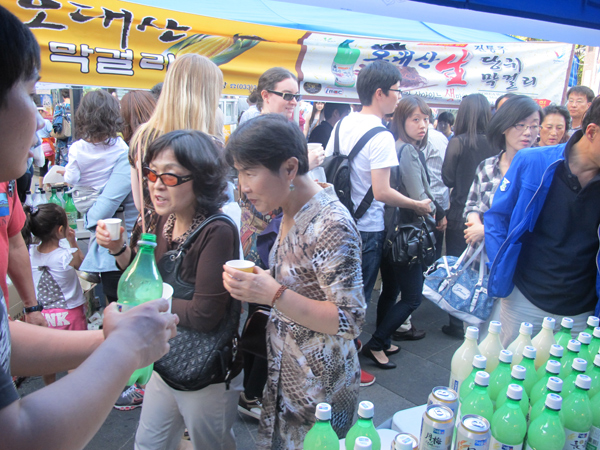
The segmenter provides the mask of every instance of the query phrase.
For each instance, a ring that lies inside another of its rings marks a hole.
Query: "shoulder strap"
[[[335,133],[334,138],[334,148],[333,155],[336,156],[340,154],[339,145],[339,132],[343,118],[341,119],[340,119],[336,125]]]
[[[184,243],[180,246],[178,256],[185,253],[192,245],[196,238],[205,227],[211,223],[217,220],[222,220],[227,221],[232,224],[235,229],[237,235],[237,226],[229,216],[223,213],[218,213],[209,217],[196,228],[188,237]]]

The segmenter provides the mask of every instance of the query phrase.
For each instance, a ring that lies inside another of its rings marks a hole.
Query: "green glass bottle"
[[[520,406],[523,391],[522,387],[515,384],[510,384],[507,391],[507,399],[503,406],[495,412],[490,423],[492,437],[490,443],[490,450],[515,449],[521,449],[524,441],[527,429],[527,422]]]
[[[530,423],[534,421],[543,411],[545,407],[545,400],[550,393],[556,394],[560,394],[562,390],[563,382],[560,378],[556,377],[550,377],[547,383],[546,388],[542,396],[538,399],[536,403],[532,403],[531,406],[532,406],[529,415],[528,422]]]
[[[592,337],[592,341],[588,349],[591,355],[595,358],[595,356],[600,350],[600,327],[596,327],[593,332]]]
[[[303,447],[306,450],[339,450],[339,440],[331,425],[331,406],[327,403],[319,403],[316,407],[315,413],[316,421],[312,428],[307,433],[304,440]]]
[[[555,339],[557,344],[563,346],[563,348],[566,348],[568,343],[572,338],[571,331],[574,325],[574,320],[568,317],[564,317],[561,322],[561,328],[555,335]]]
[[[381,443],[379,435],[373,424],[374,408],[373,402],[365,401],[359,402],[358,415],[358,419],[357,421],[348,432],[345,440],[346,446],[346,450],[354,450],[354,445],[357,438],[361,436],[368,437],[372,442],[372,450],[381,450]]]
[[[66,195],[65,205],[64,207],[67,217],[69,226],[73,229],[77,229],[77,224],[78,212],[73,202],[71,193],[67,192]]]
[[[576,449],[583,448],[588,440],[588,436],[592,426],[593,418],[590,401],[588,393],[591,382],[590,376],[580,374],[577,377],[575,390],[570,396],[565,398],[563,403],[562,414],[566,439],[565,448],[572,449]]]
[[[578,357],[586,360],[590,364],[594,363],[593,362],[594,355],[590,353],[589,347],[592,341],[592,336],[586,332],[580,332],[577,339],[581,345],[580,351]]]
[[[62,207],[63,206],[57,194],[57,189],[56,187],[52,187],[51,190],[51,195],[49,199],[49,203],[53,203],[57,205]]]
[[[487,362],[486,356],[478,355],[473,356],[473,369],[471,373],[461,384],[459,394],[459,399],[461,403],[467,395],[473,390],[475,383],[475,376],[478,371],[485,370]]]
[[[496,369],[490,374],[489,393],[490,398],[495,406],[499,392],[511,382],[511,372],[512,352],[503,349],[499,354],[499,363]]]
[[[460,419],[467,415],[478,415],[484,417],[490,423],[494,412],[494,407],[488,393],[489,380],[490,376],[487,372],[481,370],[476,373],[474,386],[471,393],[468,394],[460,406]]]
[[[523,358],[519,364],[526,369],[526,374],[525,379],[523,384],[526,392],[528,396],[529,396],[533,387],[538,380],[537,374],[535,369],[536,349],[531,346],[526,346],[523,350]]]
[[[528,430],[526,450],[562,450],[565,444],[565,432],[561,421],[559,415],[562,403],[562,399],[560,395],[554,394],[548,394],[545,403],[545,407],[541,415],[531,422]]]
[[[551,359],[546,364],[546,372],[542,378],[534,385],[531,391],[529,396],[530,400],[530,404],[533,405],[539,401],[540,399],[545,397],[545,395],[548,379],[551,377],[557,377],[560,372],[561,367],[560,363],[556,361]]]
[[[524,389],[522,396],[521,402],[521,407],[523,412],[526,417],[529,410],[529,398],[526,391],[524,387],[524,383],[526,372],[525,368],[520,365],[516,365],[512,367],[511,375],[511,379],[509,384],[516,384],[520,386]],[[498,395],[495,407],[496,411],[503,405],[506,400],[507,396],[508,384],[500,390]]]
[[[342,87],[354,87],[356,80],[356,76],[354,73],[354,66],[360,55],[360,49],[354,48],[350,48],[349,44],[355,41],[348,38],[338,46],[337,52],[332,64],[332,72],[335,76],[335,85]]]
[[[567,351],[563,358],[561,362],[562,367],[561,372],[559,376],[561,379],[565,380],[567,376],[571,373],[573,360],[579,356],[579,352],[581,347],[581,343],[577,340],[571,339],[568,343],[567,347]]]
[[[593,398],[600,390],[600,355],[597,354],[592,365],[588,365],[588,369],[586,371],[586,375],[590,376],[591,380],[591,385],[589,393],[590,398]]]
[[[587,326],[584,332],[589,333],[587,334],[593,335],[594,329],[599,326],[600,326],[600,318],[599,318],[595,316],[589,316],[587,320]]]
[[[565,401],[574,391],[576,387],[576,382],[577,376],[581,374],[585,374],[587,367],[587,361],[582,358],[575,358],[573,361],[571,373],[565,378],[561,395]]]
[[[555,344],[551,346],[550,351],[550,359],[562,363],[562,359],[564,351],[563,347],[557,344]],[[545,373],[545,366],[539,368],[537,372],[538,378],[538,380],[544,377]]]
[[[600,450],[600,395],[591,396],[590,405],[592,412],[592,425],[588,439],[586,450]]]
[[[156,235],[152,234],[144,233],[138,243],[138,251],[135,258],[122,275],[119,281],[117,290],[118,302],[123,312],[145,302],[160,298],[162,297],[163,287],[163,282],[157,266],[154,251],[156,244]],[[144,368],[135,371],[129,381],[128,386],[136,382],[143,385],[147,383],[152,373],[153,364]]]

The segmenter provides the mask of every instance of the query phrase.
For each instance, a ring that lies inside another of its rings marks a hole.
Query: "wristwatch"
[[[38,300],[38,304],[34,306],[26,307],[23,308],[23,314],[25,315],[34,312],[41,312],[44,308],[41,302],[39,301]]]

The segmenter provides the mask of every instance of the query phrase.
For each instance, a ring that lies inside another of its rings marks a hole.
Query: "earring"
[[[290,191],[294,191],[295,187],[293,183],[294,182],[292,182],[289,187]]]

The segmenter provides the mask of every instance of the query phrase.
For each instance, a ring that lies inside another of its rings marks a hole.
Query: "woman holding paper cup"
[[[306,432],[313,426],[315,406],[322,401],[332,405],[332,425],[340,437],[344,437],[350,426],[358,398],[360,370],[354,339],[359,335],[365,316],[365,305],[362,287],[360,237],[354,222],[346,208],[340,203],[332,187],[322,188],[310,178],[306,142],[300,129],[279,115],[265,115],[244,123],[230,137],[227,147],[227,154],[239,172],[240,189],[257,211],[266,212],[280,207],[283,212],[282,222],[269,259],[270,271],[255,268],[253,273],[247,273],[225,266],[223,275],[224,285],[234,298],[246,302],[272,306],[267,332],[268,378],[263,395],[263,410],[260,420],[258,448],[265,449],[301,448]]]

